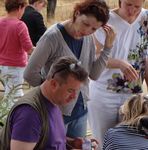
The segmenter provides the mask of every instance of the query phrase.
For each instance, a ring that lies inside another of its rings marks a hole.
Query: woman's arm
[[[37,143],[28,142],[24,142],[16,140],[14,140],[12,139],[10,143],[10,150],[33,150],[36,144]]]
[[[107,67],[111,69],[120,69],[121,71],[124,75],[126,79],[130,81],[134,81],[138,79],[139,77],[139,75],[132,65],[126,61],[119,59],[109,58],[108,62]]]
[[[107,64],[108,59],[110,54],[111,49],[113,45],[114,40],[116,35],[113,29],[111,29],[113,28],[107,25],[106,26],[105,24],[104,29],[106,33],[106,37],[104,47],[102,51],[101,50],[100,54],[93,63],[91,69],[90,74],[90,78],[93,80],[97,80],[98,78],[105,68]]]

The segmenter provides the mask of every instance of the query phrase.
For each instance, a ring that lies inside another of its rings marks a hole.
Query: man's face
[[[137,17],[137,16],[140,12],[143,4],[144,2],[144,0],[119,0],[121,1],[121,5],[120,9],[121,9],[123,14],[127,17],[132,18]]]
[[[68,103],[76,98],[76,95],[79,90],[82,83],[71,76],[68,77],[66,82],[61,84],[57,83],[56,87],[54,91],[54,99],[52,100],[53,102],[54,103],[58,105],[64,105]]]

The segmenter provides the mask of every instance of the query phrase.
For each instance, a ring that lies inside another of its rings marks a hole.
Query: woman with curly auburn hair
[[[103,150],[116,150],[118,149],[123,150],[127,149],[131,150],[136,149],[138,150],[143,149],[147,149],[148,147],[148,96],[145,96],[141,94],[139,94],[133,96],[124,102],[125,103],[121,106],[120,113],[122,117],[122,122],[121,120],[120,124],[113,128],[110,128],[105,135],[103,147]]]

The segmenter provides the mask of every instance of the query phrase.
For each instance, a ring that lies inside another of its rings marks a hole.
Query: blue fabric
[[[82,117],[80,117],[77,119],[70,122],[66,125],[67,131],[67,137],[75,138],[80,137],[84,137],[86,135],[87,127],[87,114],[83,115]]]
[[[77,58],[78,59],[79,59],[81,52],[83,42],[83,38],[78,40],[76,39],[75,39],[69,35],[62,24],[57,24],[57,26],[60,31],[61,32],[64,39],[69,47],[73,53]],[[71,116],[64,116],[64,123],[66,124],[80,117],[81,117],[87,113],[87,109],[84,109],[83,97],[82,96],[81,91],[80,94],[79,94],[77,102],[72,112]]]
[[[64,123],[66,124],[72,121],[72,120],[76,120],[77,118],[81,117],[87,113],[88,111],[87,107],[86,109],[84,109],[84,105],[82,96],[81,92],[80,92],[77,102],[72,112],[71,116],[65,116],[64,114],[63,118],[64,116]]]
[[[67,32],[62,24],[57,24],[58,29],[59,29],[62,34],[62,35],[68,46],[71,50],[73,53],[77,58],[78,60],[80,57],[81,51],[83,42],[83,38],[79,39],[75,39],[67,33]]]

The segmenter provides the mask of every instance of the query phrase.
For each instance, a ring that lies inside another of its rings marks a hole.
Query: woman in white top
[[[97,81],[91,81],[90,86],[90,97],[91,101],[88,104],[88,112],[90,124],[94,137],[102,143],[104,135],[108,128],[114,127],[118,122],[118,111],[119,107],[123,104],[125,100],[134,93],[142,93],[142,82],[144,78],[148,85],[148,61],[147,57],[148,51],[148,11],[142,8],[144,0],[119,0],[119,8],[115,9],[110,12],[110,18],[108,23],[114,27],[117,33],[116,37],[111,53],[111,57],[108,63],[108,68],[104,70],[100,77]],[[99,46],[103,46],[104,40],[104,34],[102,30],[96,30],[95,36],[98,42]]]

